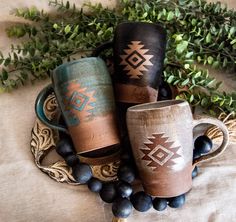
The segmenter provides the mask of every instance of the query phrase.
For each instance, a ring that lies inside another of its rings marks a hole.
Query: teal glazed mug
[[[95,57],[91,57],[89,58],[84,58],[60,65],[54,70],[51,76],[52,84],[43,89],[39,94],[36,100],[35,109],[37,116],[43,123],[52,128],[60,131],[67,132],[71,137],[77,153],[83,153],[109,147],[118,144],[120,142],[116,119],[115,106],[112,83],[106,65],[102,59]],[[59,125],[48,120],[44,112],[44,103],[49,94],[53,92],[54,91],[60,109],[65,120],[66,126]]]

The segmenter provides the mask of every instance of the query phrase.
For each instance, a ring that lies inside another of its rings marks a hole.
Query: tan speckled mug
[[[193,118],[189,104],[185,101],[179,100],[169,100],[160,102],[148,103],[131,107],[127,110],[127,123],[128,131],[133,153],[139,172],[140,177],[145,191],[151,195],[161,197],[174,197],[185,193],[191,189],[192,183],[192,171],[197,163],[214,158],[224,151],[228,143],[229,135],[227,128],[221,121],[214,118],[200,116],[194,119]],[[223,141],[219,148],[208,154],[198,158],[193,161],[193,149],[194,145],[193,136],[193,128],[200,124],[213,124],[220,128],[223,134]]]

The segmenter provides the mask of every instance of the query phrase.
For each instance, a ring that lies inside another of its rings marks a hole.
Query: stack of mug
[[[42,90],[36,101],[36,113],[39,119],[51,128],[68,133],[71,137],[78,155],[112,149],[118,146],[127,133],[131,144],[133,154],[144,189],[148,194],[161,197],[172,197],[185,193],[191,189],[192,179],[192,171],[196,164],[202,161],[213,158],[223,152],[228,142],[228,131],[224,124],[217,119],[201,117],[193,119],[190,107],[186,101],[178,100],[157,101],[165,54],[166,38],[166,32],[164,28],[157,24],[138,22],[126,22],[118,25],[115,31],[114,40],[112,44],[103,45],[96,50],[96,55],[109,46],[113,46],[114,68],[114,73],[111,77],[104,61],[98,57],[89,57],[63,64],[56,68],[51,76],[52,84]],[[193,161],[193,127],[203,123],[214,124],[220,128],[224,136],[223,142],[218,149],[208,155],[200,157]],[[66,124],[66,126],[56,124],[48,120],[44,113],[43,106],[45,99],[53,90]]]

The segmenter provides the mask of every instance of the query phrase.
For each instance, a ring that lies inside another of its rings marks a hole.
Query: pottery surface
[[[41,92],[36,101],[36,113],[40,120],[53,128],[66,131],[71,135],[75,148],[78,153],[86,152],[114,145],[119,143],[119,136],[117,128],[113,90],[111,80],[105,64],[103,60],[99,58],[92,58],[85,58],[67,63],[61,65],[55,69],[51,77],[53,84]],[[65,127],[51,124],[45,119],[40,111],[42,109],[43,101],[50,88],[53,88],[58,103],[66,123],[67,129]]]
[[[192,183],[192,171],[196,164],[202,161],[213,158],[223,152],[227,145],[229,136],[226,126],[219,120],[211,118],[200,117],[195,120],[193,118],[189,104],[185,101],[179,100],[171,100],[167,101],[157,102],[133,106],[128,109],[127,114],[127,123],[128,131],[133,153],[143,186],[145,191],[151,195],[161,197],[174,197],[185,193],[191,189]],[[219,148],[210,154],[203,156],[193,161],[193,131],[194,127],[203,123],[208,123],[216,125],[222,130],[224,136],[224,140]]]
[[[158,92],[158,87],[160,83],[165,54],[166,38],[166,32],[164,28],[158,24],[143,22],[125,22],[117,25],[114,36],[113,44],[105,44],[98,48],[94,55],[98,55],[103,50],[108,47],[113,47],[114,65],[114,72],[115,92],[116,100],[120,102],[127,103],[138,104],[148,102],[153,102],[157,100]]]

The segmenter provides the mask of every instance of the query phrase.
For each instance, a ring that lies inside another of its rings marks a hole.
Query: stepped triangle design
[[[178,149],[179,151],[180,146],[175,147],[174,145],[173,147],[174,142],[169,142],[169,137],[165,137],[163,132],[160,134],[152,134],[153,137],[148,138],[150,142],[151,143],[144,143],[145,147],[140,149],[141,151],[144,155],[142,158],[147,164],[147,166],[152,168],[154,171],[159,167],[169,167],[175,165],[174,159],[181,157],[181,155],[177,154]]]
[[[120,64],[121,65],[125,66],[123,70],[128,71],[127,74],[131,79],[139,79],[143,74],[143,72],[149,70],[145,67],[148,66],[153,66],[153,64],[150,60],[153,56],[154,55],[145,54],[150,50],[143,47],[145,47],[142,43],[141,41],[131,41],[131,44],[128,45],[128,49],[124,49],[125,54],[120,56],[122,60]]]

